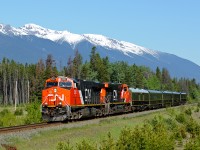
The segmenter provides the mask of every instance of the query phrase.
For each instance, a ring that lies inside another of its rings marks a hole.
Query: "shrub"
[[[77,146],[76,146],[78,150],[85,150],[83,149],[88,150],[97,150],[97,147],[94,146],[90,143],[85,140],[81,141],[83,142],[77,144]]]
[[[15,118],[14,114],[11,113],[8,109],[4,109],[2,112],[1,110],[0,117],[1,115],[0,120],[0,126],[5,127],[14,126],[16,123],[16,116]]]
[[[197,107],[200,108],[200,102],[198,102]]]
[[[184,150],[199,150],[200,148],[200,140],[199,139],[200,137],[196,138],[193,138],[188,141],[185,145]]]
[[[3,122],[0,118],[0,127],[3,127]]]
[[[191,116],[192,114],[192,110],[193,109],[189,108],[185,110],[185,114]]]
[[[175,118],[177,122],[178,120],[178,122],[183,124],[186,123],[187,119],[185,115],[185,113],[181,113],[177,114]]]
[[[107,137],[107,139],[104,139],[101,143],[100,150],[115,150],[115,143],[112,137],[110,132],[108,132]]]
[[[179,128],[178,129],[182,138],[186,138],[187,136],[186,130],[185,126],[179,126]]]
[[[166,128],[158,124],[154,127],[157,129],[153,129],[151,125],[150,124],[146,124],[143,126],[134,128],[134,130],[126,129],[122,130],[120,137],[116,144],[116,149],[123,150],[129,149],[132,150],[138,150],[142,149],[149,150],[155,149],[153,150],[158,150],[162,149],[163,150],[167,150],[174,149],[175,145],[175,141],[171,133],[167,132]]]
[[[197,106],[195,110],[195,112],[199,112],[199,107]]]
[[[176,115],[176,110],[170,107],[165,109],[167,110],[167,111],[170,116],[172,117]]]
[[[37,123],[41,122],[42,118],[41,120],[40,104],[41,103],[35,102],[32,103],[26,106],[26,110],[28,114],[27,115],[25,119],[25,122],[26,124]]]
[[[7,114],[10,113],[8,109],[4,109],[0,112],[0,116],[3,117]]]
[[[166,126],[168,130],[172,131],[176,130],[178,125],[177,124],[176,120],[172,118],[164,118],[164,121],[163,119],[165,126]]]
[[[135,148],[132,142],[135,142],[134,139],[134,135],[133,135],[131,130],[129,128],[125,128],[121,131],[118,141],[116,143],[116,149],[120,150],[123,149],[121,150],[126,149]],[[136,126],[135,130],[139,129],[137,127]],[[131,142],[131,140],[132,140],[134,141]],[[137,144],[135,143],[134,143],[135,145]]]
[[[59,150],[73,150],[73,147],[71,147],[69,142],[68,140],[67,144],[62,143],[64,142],[59,142],[57,145],[56,149]]]
[[[191,137],[195,137],[199,135],[200,135],[200,125],[192,118],[190,118],[187,123],[186,126],[187,133],[188,132],[193,136]]]
[[[18,108],[14,113],[15,116],[22,116],[23,114],[23,109],[21,107],[20,109]]]

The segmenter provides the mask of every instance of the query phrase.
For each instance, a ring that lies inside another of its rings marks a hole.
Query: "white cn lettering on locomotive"
[[[57,98],[62,101],[64,101],[64,94],[61,95],[63,96],[59,96],[58,94],[53,95],[55,94],[48,94],[48,97],[54,97],[49,100],[50,101],[56,101]]]
[[[117,90],[113,90],[113,100],[116,101],[117,99]]]
[[[91,101],[91,89],[85,89],[85,101]]]

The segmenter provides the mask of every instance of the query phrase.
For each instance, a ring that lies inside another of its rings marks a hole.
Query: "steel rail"
[[[62,122],[59,122],[55,123],[39,123],[26,125],[14,126],[10,127],[6,127],[0,128],[0,134],[2,133],[6,133],[15,132],[27,130],[32,129],[42,128],[52,126],[60,125],[61,123]]]

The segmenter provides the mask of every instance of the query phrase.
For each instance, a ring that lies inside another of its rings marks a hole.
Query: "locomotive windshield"
[[[58,82],[47,82],[46,87],[48,88],[54,86],[58,86]]]
[[[59,86],[62,87],[72,87],[72,83],[70,82],[59,82]]]

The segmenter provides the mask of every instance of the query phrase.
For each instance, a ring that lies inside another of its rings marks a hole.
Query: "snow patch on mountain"
[[[14,36],[12,35],[16,36],[23,35],[28,35],[24,32],[20,30],[22,29],[18,28],[15,28],[9,25],[0,24],[0,32],[4,34]]]
[[[17,36],[26,35],[31,35],[36,36],[40,38],[48,39],[52,41],[57,41],[61,43],[63,42],[67,42],[71,45],[75,45],[76,44],[82,40],[84,39],[83,36],[76,34],[71,33],[67,31],[58,31],[44,28],[38,25],[34,24],[26,24],[22,27],[18,28],[15,28],[9,25],[6,25],[0,24],[0,32],[7,35],[13,35]]]
[[[58,31],[44,28],[40,26],[33,24],[26,24],[25,26],[21,28],[24,31],[28,34],[30,35],[34,35],[41,38],[48,39],[54,41],[65,42],[65,41],[72,45],[73,45],[81,41],[82,39],[83,41],[83,37],[77,34],[74,34],[67,31]]]
[[[130,57],[132,57],[131,53],[132,54],[141,55],[147,54],[152,55],[152,56],[157,58],[159,55],[157,51],[155,51],[136,45],[128,42],[122,41],[117,41],[119,40],[109,38],[102,35],[92,34],[82,34],[84,35],[74,34],[67,31],[58,31],[45,28],[35,24],[29,23],[31,24],[26,24],[22,27],[18,28],[11,27],[10,25],[6,25],[0,24],[0,30],[3,34],[19,36],[22,35],[31,35],[39,37],[39,38],[48,39],[55,42],[61,43],[65,42],[69,43],[72,47],[72,48],[76,46],[76,44],[77,44],[83,40],[85,40],[95,45],[96,46],[101,46],[106,48],[109,50],[118,50]]]
[[[108,38],[102,35],[90,34],[84,34],[83,36],[89,41],[94,44],[97,45],[111,49],[116,49],[122,51],[124,54],[129,56],[130,53],[138,55],[142,55],[146,53],[151,55],[155,57],[157,57],[158,53],[159,52],[155,51],[136,45],[128,42],[123,41],[119,41],[115,39]]]
[[[111,62],[120,61],[125,61],[130,64],[143,65],[147,66],[154,70],[158,67],[168,69],[172,76],[173,77],[187,77],[192,79],[195,78],[200,84],[200,66],[197,65],[189,61],[172,54],[156,51],[139,46],[132,43],[127,42],[109,38],[105,36],[101,35],[91,34],[86,34],[80,35],[71,33],[67,31],[58,31],[44,28],[40,26],[33,24],[27,24],[19,28],[15,28],[9,25],[0,24],[0,56],[4,57],[25,63],[33,63],[37,62],[41,58],[46,59],[48,54],[52,54],[58,65],[59,64],[67,64],[67,57],[74,56],[74,49],[79,49],[80,54],[83,56],[84,61],[89,60],[89,54],[93,46],[97,46],[97,51],[100,55],[102,57],[108,56]]]

